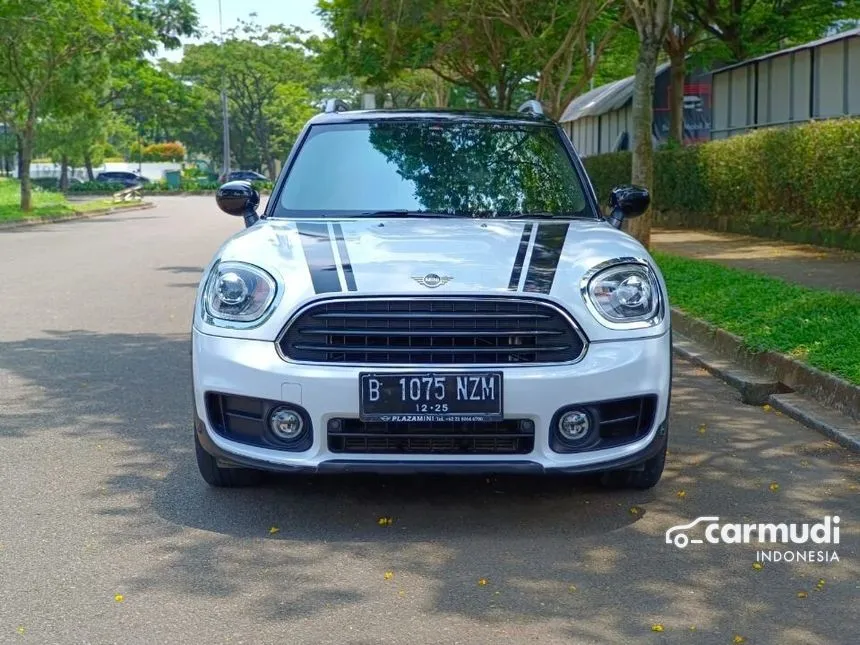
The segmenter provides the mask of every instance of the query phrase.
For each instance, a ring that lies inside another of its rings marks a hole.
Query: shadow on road
[[[3,416],[0,439],[33,435],[49,438],[59,428],[84,442],[106,443],[118,454],[104,482],[89,495],[95,511],[116,520],[115,544],[149,542],[158,556],[144,563],[131,588],[232,599],[262,621],[283,621],[295,616],[311,616],[336,607],[419,593],[430,614],[469,617],[491,625],[560,621],[567,638],[598,642],[637,641],[650,622],[696,625],[700,635],[726,636],[727,625],[747,626],[749,619],[781,629],[777,617],[805,581],[803,568],[778,567],[753,575],[753,547],[733,550],[727,546],[679,551],[664,541],[665,529],[704,514],[764,521],[788,517],[814,518],[858,508],[846,483],[856,481],[856,464],[845,452],[772,413],[742,408],[731,391],[720,386],[699,387],[707,377],[684,365],[676,371],[668,471],[658,489],[648,492],[606,492],[589,479],[505,477],[277,477],[255,490],[212,490],[197,475],[192,446],[189,337],[71,331],[0,344],[0,368],[32,385],[32,398]],[[850,594],[828,606],[829,619],[851,622]],[[755,617],[737,618],[750,599],[756,599]],[[846,528],[845,537],[855,536],[845,555],[856,554],[857,532]],[[163,267],[178,274],[199,272],[200,267]],[[382,587],[385,570],[396,572],[390,587]],[[825,641],[824,632],[810,625],[808,634]],[[858,568],[848,563],[842,572],[855,578]],[[243,598],[251,587],[258,597],[252,602]],[[391,526],[379,526],[380,517],[392,517]],[[768,485],[780,482],[779,496]]]

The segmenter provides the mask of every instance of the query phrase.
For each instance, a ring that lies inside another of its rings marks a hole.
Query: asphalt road
[[[590,480],[377,477],[281,478],[252,490],[212,490],[198,477],[192,451],[188,333],[194,292],[201,270],[222,240],[242,223],[218,212],[211,198],[160,198],[155,210],[0,232],[0,639],[0,643],[734,643],[857,643],[860,608],[860,459],[774,411],[742,405],[733,390],[683,362],[677,362],[668,469],[659,487],[649,492],[605,492]],[[690,545],[684,551],[664,542],[665,530],[700,516],[719,516],[725,522],[818,521],[825,515],[840,515],[839,562],[808,564],[769,563],[755,570],[756,545]],[[392,517],[391,526],[379,526],[379,517]]]

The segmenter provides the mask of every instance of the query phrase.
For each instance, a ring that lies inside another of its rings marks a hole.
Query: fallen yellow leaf
[[[772,408],[770,405],[766,404],[762,406],[763,411],[768,412],[769,412],[773,409]]]
[[[699,425],[698,430],[698,431],[700,434],[704,434],[706,431],[706,424],[703,423]]]
[[[805,591],[801,591],[797,592],[797,597],[801,599],[804,599],[808,597],[808,593]]]
[[[762,570],[763,568],[763,564],[760,562],[757,561],[752,564],[752,568],[755,570]]]
[[[575,592],[577,589],[575,585],[569,585],[568,590],[570,593]]]
[[[485,586],[488,584],[488,580],[485,578],[480,578],[477,584],[480,586]]]
[[[772,482],[769,487],[769,488],[772,492],[776,492],[780,489],[780,485],[776,482]]]
[[[17,631],[18,634],[22,635],[25,633],[25,629],[23,626],[19,626],[16,631]]]
[[[686,491],[684,490],[679,490],[677,493],[677,497],[683,499],[686,497]]]
[[[388,517],[380,517],[378,520],[378,524],[381,526],[388,526],[392,524],[392,518]]]
[[[275,534],[279,532],[280,531],[279,527],[273,526],[268,530],[269,534]]]
[[[117,593],[116,595],[115,593],[114,600],[119,603],[120,603],[124,601],[124,595],[119,593]]]
[[[384,574],[384,579],[387,580],[392,580],[394,576],[394,573],[391,571],[386,571]]]
[[[640,514],[640,510],[639,507],[634,506],[629,509],[629,511],[630,513],[636,515]]]
[[[652,631],[657,632],[663,632],[665,627],[661,624],[653,624],[651,628]]]
[[[746,641],[745,637],[735,634],[732,641],[735,645],[740,645]]]

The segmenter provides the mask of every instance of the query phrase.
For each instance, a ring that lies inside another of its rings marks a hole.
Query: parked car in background
[[[150,183],[149,179],[140,175],[135,172],[127,171],[108,171],[100,172],[96,177],[96,181],[106,183],[116,183],[121,184],[127,187],[142,185]]]
[[[221,176],[220,181],[224,182],[242,180],[254,182],[255,181],[268,181],[267,177],[258,172],[249,170],[236,170]]]

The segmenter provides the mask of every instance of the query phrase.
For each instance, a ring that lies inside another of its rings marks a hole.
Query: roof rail
[[[327,99],[324,104],[324,113],[332,113],[336,112],[349,111],[349,105],[344,101],[340,99]]]
[[[532,99],[523,103],[518,109],[518,113],[528,113],[536,115],[544,115],[543,109],[539,101]]]

